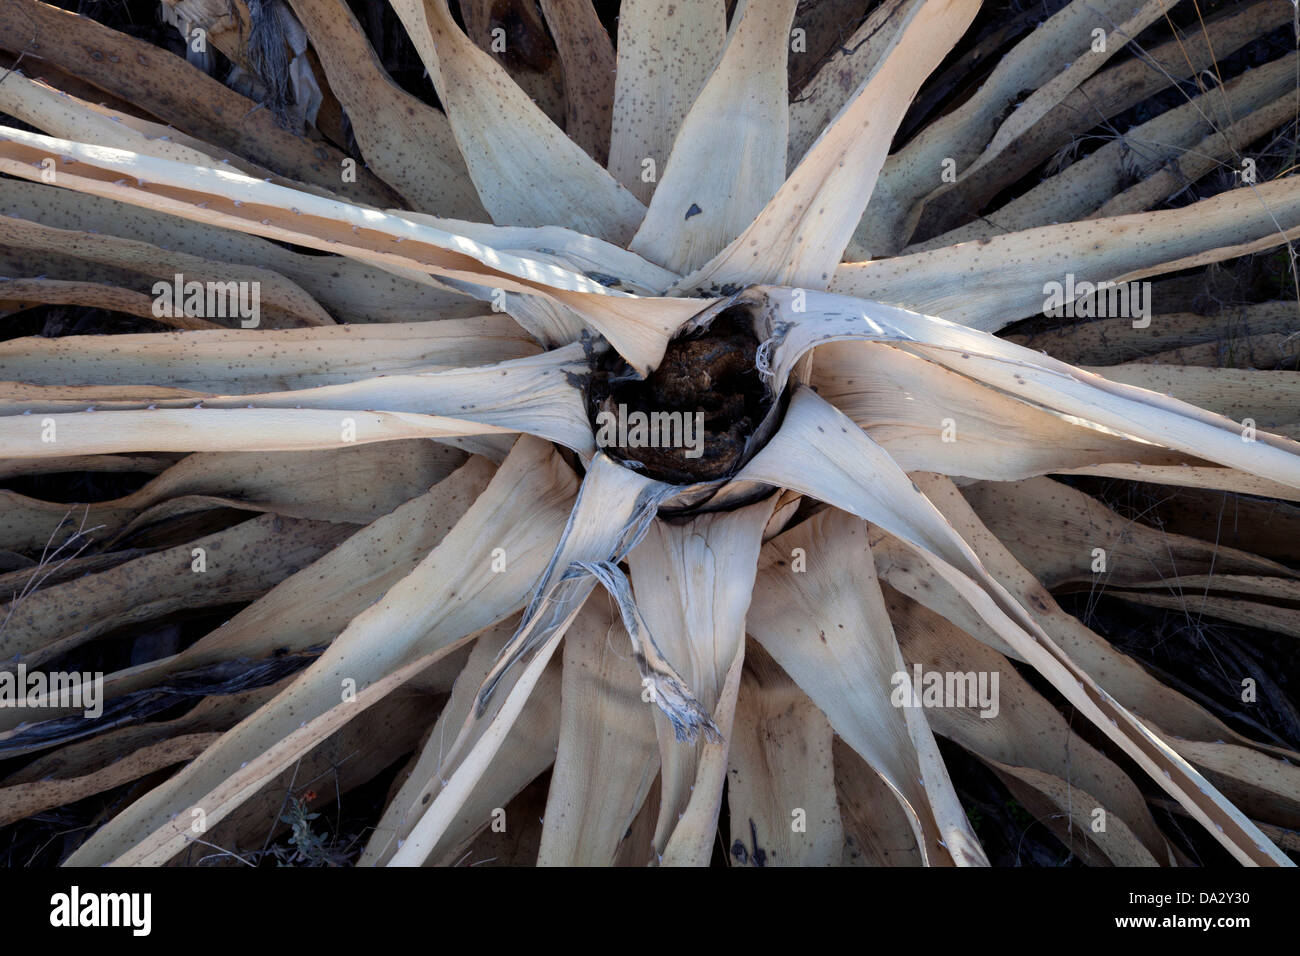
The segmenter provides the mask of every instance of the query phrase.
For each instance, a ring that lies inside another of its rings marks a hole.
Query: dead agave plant
[[[1119,520],[1096,501],[1042,475],[1088,474],[1300,500],[1300,447],[1289,439],[1297,384],[1267,371],[1241,373],[1232,401],[1190,366],[1084,370],[992,333],[1039,310],[1047,282],[1143,279],[1287,243],[1300,227],[1300,178],[1249,183],[1179,209],[1145,212],[1182,187],[1168,162],[1225,163],[1288,118],[1294,55],[1152,119],[1163,156],[1124,157],[1128,186],[1115,183],[1115,157],[1072,164],[999,214],[971,217],[1075,136],[1280,25],[1279,3],[1242,5],[1142,56],[1110,61],[1178,0],[1072,0],[1008,49],[976,92],[887,152],[917,93],[973,22],[980,0],[798,5],[787,0],[718,0],[625,0],[615,50],[588,0],[541,0],[555,50],[510,75],[491,49],[489,3],[461,2],[468,37],[443,0],[389,0],[438,90],[438,110],[393,85],[343,0],[292,0],[274,13],[307,38],[283,54],[312,73],[321,101],[294,120],[325,131],[342,110],[366,164],[298,134],[182,60],[35,0],[8,0],[0,21],[18,65],[0,80],[0,110],[39,132],[0,129],[2,302],[88,304],[155,317],[140,279],[259,282],[262,328],[180,311],[170,333],[21,338],[0,343],[0,443],[8,476],[87,470],[160,472],[132,496],[83,508],[98,545],[58,565],[6,609],[0,658],[30,668],[53,667],[103,633],[177,609],[252,602],[195,644],[109,674],[101,722],[31,706],[0,711],[5,754],[41,754],[0,784],[0,820],[11,821],[185,764],[121,804],[67,862],[163,865],[197,846],[232,847],[273,827],[285,790],[332,761],[338,786],[355,786],[412,751],[360,860],[367,864],[455,863],[493,821],[541,864],[707,864],[713,855],[725,789],[735,861],[986,864],[935,742],[938,733],[978,756],[1089,859],[1141,866],[1185,861],[1147,806],[1155,798],[1200,823],[1241,863],[1283,865],[1300,797],[1294,753],[1241,736],[1059,608],[1040,581],[1065,582],[1111,541],[1077,537],[1073,556],[1047,554],[1063,526]],[[1186,538],[1178,541],[1188,588],[1216,569],[1241,585],[1221,613],[1255,623],[1296,596],[1286,565]],[[1000,674],[1000,713],[893,706],[893,676],[910,669]],[[602,416],[625,408],[702,414],[699,451],[595,440]],[[180,718],[140,723],[138,709],[178,680],[241,662],[265,668],[247,690],[210,696]],[[22,555],[62,541],[68,508],[6,492],[2,548]],[[174,23],[209,22],[236,63],[250,59],[244,6],[167,3]],[[790,96],[788,62],[795,11],[817,40],[856,31]],[[1009,661],[1032,668],[1107,741],[1089,744]],[[550,770],[541,830],[501,807]],[[1134,601],[1168,597],[1137,557],[1114,570]],[[177,541],[185,521],[233,508],[263,514]],[[166,546],[129,550],[117,544],[168,521]],[[1162,392],[1281,426],[1273,435]],[[1145,774],[1141,789],[1102,747]],[[159,93],[170,81],[187,92],[184,107]],[[275,670],[324,648],[304,670]]]

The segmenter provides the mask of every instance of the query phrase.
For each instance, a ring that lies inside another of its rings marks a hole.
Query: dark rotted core
[[[704,413],[702,455],[694,458],[687,457],[688,448],[607,446],[604,450],[614,458],[642,463],[642,474],[667,482],[686,484],[726,477],[739,465],[747,437],[758,427],[771,407],[772,399],[757,370],[755,356],[759,342],[742,310],[722,312],[704,332],[671,341],[661,364],[643,381],[612,349],[594,360],[588,387],[588,406],[595,428],[599,411],[617,412],[620,405],[626,414],[663,412]]]

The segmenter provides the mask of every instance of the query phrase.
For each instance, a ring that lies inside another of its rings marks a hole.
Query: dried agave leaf
[[[445,857],[436,865],[463,867],[493,866],[498,867],[535,867],[539,850],[547,792],[547,778],[545,773],[526,787],[502,809],[506,818],[516,823],[509,831],[498,831],[490,827],[483,829],[456,858]]]
[[[941,186],[940,174],[944,160],[952,160],[959,173],[989,164],[1025,130],[1097,70],[1129,41],[1179,0],[1072,0],[1000,59],[992,74],[961,106],[933,122],[884,164],[876,191],[849,248],[855,259],[894,254],[905,244],[917,224],[925,198]],[[1105,30],[1104,52],[1095,51],[1093,28]],[[1008,110],[1025,90],[1033,91],[1009,115]]]
[[[1043,367],[1048,363],[1015,363],[1019,371],[1010,372],[1013,362],[1002,359],[988,359],[963,351],[958,359],[946,351],[922,346],[919,350],[947,367],[959,367],[983,381],[1018,393],[1064,414],[1084,417],[1103,427],[1124,431],[1144,441],[1149,441],[1232,468],[1239,468],[1280,484],[1297,488],[1297,479],[1294,473],[1295,443],[1267,432],[1255,433],[1252,426],[1231,421],[1154,392],[1122,385],[1077,369],[1071,374]],[[1074,397],[1091,391],[1095,397],[1087,406]],[[1127,416],[1111,413],[1111,408],[1129,407]]]
[[[752,303],[772,332],[772,341],[764,346],[762,357],[774,380],[782,383],[809,348],[849,338],[904,345],[939,364],[1019,398],[1111,432],[1158,445],[1254,475],[1279,487],[1300,487],[1300,446],[1284,438],[1252,431],[1225,418],[1157,393],[1116,383],[997,338],[939,319],[884,305],[814,291],[755,287],[734,298]],[[1097,473],[1111,473],[1098,465]]]
[[[1200,28],[1181,33],[1089,77],[999,153],[997,160],[960,174],[956,182],[933,194],[922,212],[916,235],[923,239],[957,227],[963,220],[979,213],[1001,191],[1028,174],[1082,134],[1174,84],[1200,74],[1258,38],[1291,21],[1291,14],[1282,5],[1263,0],[1229,6],[1200,21]]]
[[[1026,403],[900,349],[878,342],[833,342],[817,349],[813,380],[821,396],[836,406],[885,449],[904,471],[931,471],[1001,482],[1073,467],[1084,473],[1095,463],[1135,460],[1153,464],[1177,464],[1190,459],[1158,446],[1132,441]]]
[[[1175,740],[1171,740],[1187,758],[1203,768],[1208,777],[1248,813],[1292,829],[1300,829],[1300,769],[1294,761],[1283,761],[1249,748],[1228,743]]]
[[[274,695],[276,684],[234,694],[206,696],[182,717],[124,727],[68,744],[36,758],[0,782],[0,820],[6,824],[107,790],[198,755],[223,732]]]
[[[16,312],[40,304],[71,305],[129,314],[157,321],[174,328],[191,330],[224,328],[220,324],[209,320],[181,315],[158,317],[153,312],[154,298],[139,292],[102,283],[40,279],[8,279],[0,281],[0,311]]]
[[[1229,365],[1270,368],[1294,354],[1287,339],[1297,329],[1297,308],[1294,302],[1276,301],[1233,307],[1210,317],[1192,312],[1168,312],[1152,315],[1149,327],[1134,329],[1132,319],[1106,318],[1072,322],[1063,327],[1030,334],[1009,334],[1006,340],[1051,354],[1055,358],[1081,366],[1095,366],[1134,362],[1179,365]],[[1181,360],[1178,356],[1189,352],[1203,356],[1203,360]],[[1270,343],[1281,340],[1275,354]]]
[[[143,279],[142,286],[152,288],[154,284],[150,279],[165,281],[170,287],[177,272],[190,280],[221,283],[232,281],[230,264],[165,250],[142,242],[80,231],[58,229],[27,220],[0,216],[0,243],[16,245],[37,254],[68,255],[139,273]],[[290,280],[267,269],[245,267],[236,273],[242,282],[255,283],[259,291],[259,302],[265,311],[264,319],[269,327],[285,325],[332,325],[335,321],[306,292]]]
[[[1300,614],[1283,602],[1291,602],[1300,591],[1296,582],[1267,578],[1217,574],[1211,575],[1181,575],[1166,579],[1138,582],[1126,589],[1106,589],[1106,595],[1138,603],[1178,610],[1193,626],[1199,626],[1202,616],[1209,616],[1291,636],[1300,636]]]
[[[827,509],[765,545],[748,630],[830,720],[836,731],[886,782],[907,815],[925,864],[987,865],[986,858],[955,795],[941,761],[925,759],[935,746],[926,717],[916,708],[898,708],[891,703],[892,676],[905,669],[872,564],[866,526]],[[806,570],[793,570],[796,561],[806,562]]]
[[[466,35],[495,61],[536,106],[557,126],[562,127],[566,113],[563,70],[553,38],[543,18],[539,3],[534,0],[457,0]],[[503,38],[497,30],[505,30]]]
[[[415,569],[419,562],[442,541],[490,482],[494,469],[487,461],[475,457],[433,487],[362,528],[338,546],[279,583],[252,604],[178,654],[106,675],[103,691],[108,699],[145,689],[171,675],[227,660],[264,658],[283,651],[296,653],[329,643],[356,617]]]
[[[413,822],[402,821],[409,833],[387,860],[388,866],[411,866],[420,864],[451,845],[455,827],[460,820],[480,818],[470,808],[476,795],[485,790],[491,791],[497,783],[488,772],[505,750],[505,743],[520,725],[528,703],[541,694],[542,674],[555,672],[550,659],[565,629],[560,628],[549,635],[523,667],[506,693],[500,694],[498,708],[473,729],[478,733],[460,735],[445,758],[448,765],[455,761],[455,767],[448,772],[439,767],[437,794],[426,808]],[[549,700],[554,701],[553,682]]]
[[[123,202],[18,179],[0,179],[0,207],[6,215],[37,221],[56,228],[88,231],[134,239],[160,247],[234,265],[250,265],[270,269],[296,282],[340,322],[364,323],[397,322],[482,315],[484,306],[470,297],[438,286],[423,275],[411,279],[364,263],[336,256],[306,255],[250,235],[173,216]],[[30,257],[29,274],[54,273],[58,257]],[[1,259],[12,274],[17,274],[12,251]]]
[[[645,801],[634,818],[618,848],[613,865],[617,867],[649,867],[657,864],[658,856],[653,840],[654,829],[658,817],[660,788],[657,774]]]
[[[908,247],[906,254],[1060,222],[1123,215],[1147,210],[1222,165],[1232,163],[1249,144],[1292,118],[1294,77],[1300,54],[1292,54],[1267,63],[1131,129],[1005,205],[970,224]]]
[[[1172,578],[1181,574],[1269,575],[1295,579],[1295,571],[1257,555],[1162,531],[1119,516],[1095,498],[1046,477],[1013,483],[976,483],[963,486],[962,493],[986,526],[1046,587],[1056,589],[1068,584],[1090,584],[1098,578],[1091,565],[1097,560],[1092,548],[1105,549],[1105,584],[1126,588],[1157,576]],[[1044,534],[1043,528],[1071,528],[1069,538]]]
[[[57,178],[58,185],[166,211],[175,215],[342,254],[396,269],[401,276],[431,271],[444,278],[540,296],[576,311],[592,328],[602,333],[643,375],[661,359],[670,335],[703,305],[699,301],[676,299],[643,299],[610,291],[598,282],[557,267],[505,253],[397,215],[306,194],[233,174],[193,168],[117,150],[96,148],[0,127],[0,170],[31,179],[39,178],[42,159],[53,155],[64,165]],[[77,174],[66,171],[71,158]],[[126,172],[138,185],[119,176]]]
[[[825,716],[761,648],[751,645],[746,650],[728,760],[727,794],[731,833],[730,853],[733,864],[764,866],[830,866],[840,864],[845,836],[836,796],[832,752],[834,733]]]
[[[1035,794],[1047,800],[1059,812],[1048,820],[1071,852],[1079,852],[1078,842],[1088,841],[1095,844],[1113,865],[1124,867],[1154,867],[1160,865],[1160,858],[1154,857],[1124,818],[1113,813],[1104,817],[1105,829],[1097,829],[1095,811],[1104,807],[1100,800],[1072,781],[1033,768],[1010,766],[986,757],[984,762],[997,771],[1009,788],[1025,802]],[[1056,821],[1063,815],[1069,823],[1063,825]]]
[[[83,776],[41,780],[0,786],[0,825],[6,825],[47,810],[70,804],[196,757],[220,736],[219,732],[178,735],[137,749],[106,767]]]
[[[501,833],[500,839],[514,844],[517,856],[514,865],[533,866],[537,864],[541,832],[544,824],[545,795],[528,800],[531,812],[519,812],[519,803],[532,795],[554,758],[558,739],[561,668],[558,659],[552,658],[511,729],[488,774],[484,775],[462,809],[461,821],[444,835],[444,842],[452,848],[445,852],[435,848],[429,865],[448,866],[459,865],[475,846]],[[529,773],[533,774],[533,781],[519,784]],[[470,835],[454,843],[462,831]],[[505,813],[496,813],[504,805]]]
[[[1238,494],[1185,489],[1170,492],[1160,488],[1155,495],[1149,519],[1170,532],[1201,540],[1218,540],[1221,545],[1249,551],[1258,556],[1290,564],[1300,562],[1300,535],[1296,526],[1300,508],[1280,501],[1259,500]],[[1154,489],[1138,486],[1136,492],[1147,494]]]
[[[185,545],[141,557],[96,574],[33,592],[0,608],[0,659],[17,659],[32,668],[117,627],[160,617],[177,610],[243,602],[256,599],[296,568],[315,560],[356,530],[347,524],[264,515]],[[202,549],[204,571],[197,571],[195,549]]]
[[[572,473],[545,443],[524,437],[465,516],[416,569],[387,591],[382,600],[355,618],[324,654],[278,697],[226,735],[187,768],[107,823],[68,860],[73,866],[88,863],[147,864],[165,861],[186,845],[190,807],[203,809],[210,824],[218,821],[265,782],[351,718],[483,628],[517,610],[557,540],[575,490]],[[508,565],[502,573],[492,573],[492,548],[504,548]]]
[[[0,111],[55,136],[68,139],[81,139],[184,163],[212,168],[227,164],[249,175],[275,178],[272,172],[238,156],[190,137],[172,128],[79,99],[59,89],[26,77],[21,72],[0,69]],[[291,180],[281,179],[286,186]]]
[[[768,283],[826,289],[870,197],[894,133],[923,81],[956,43],[979,9],[980,0],[913,0],[877,27],[890,41],[874,67],[786,180],[783,156],[776,188],[770,194],[742,183],[735,187],[749,202],[770,195],[770,201],[760,210],[744,206],[742,231],[733,239],[730,228],[721,232],[728,246],[681,282],[684,288],[718,287],[734,283]],[[692,254],[690,260],[677,260],[682,272],[699,264],[693,237],[678,241],[681,229],[671,230],[655,219],[656,202],[652,202],[644,228],[661,227],[663,244],[670,235]],[[712,135],[719,136],[699,162],[711,170],[718,168],[716,153],[735,135],[724,127]],[[748,151],[737,151],[737,156],[748,158]]]
[[[75,389],[75,399],[57,397],[59,389],[26,390],[42,397],[3,404],[8,414],[0,417],[0,447],[16,457],[44,457],[72,445],[83,451],[113,451],[146,447],[158,450],[258,451],[333,448],[356,443],[385,442],[407,437],[435,438],[520,431],[541,435],[586,455],[594,451],[594,441],[579,390],[564,373],[586,368],[581,344],[537,356],[477,369],[458,369],[414,375],[381,376],[345,384],[255,395],[209,396],[177,398],[118,396],[111,387]],[[427,409],[439,406],[468,417],[461,419],[401,410],[405,408]],[[111,416],[112,431],[92,426],[89,415]],[[70,411],[88,400],[98,403],[80,412]],[[400,409],[375,413],[370,408]]]
[[[378,375],[476,366],[536,355],[539,347],[505,315],[486,315],[481,317],[423,322],[324,327],[311,330],[223,330],[197,335],[145,334],[44,337],[34,336],[0,342],[0,361],[12,380],[31,385],[57,387],[68,382],[147,386],[210,394],[251,393],[338,384]]]
[[[367,166],[402,195],[413,208],[453,218],[478,219],[486,217],[446,116],[399,88],[385,71],[355,17],[343,0],[288,0],[311,39],[333,91],[341,101]]]
[[[642,543],[630,554],[629,563],[638,608],[657,648],[670,663],[717,730],[700,743],[685,738],[674,720],[660,711],[654,716],[661,761],[660,810],[653,841],[665,865],[706,865],[710,859],[727,767],[728,731],[732,721],[744,649],[744,624],[754,586],[754,574],[762,535],[776,502],[770,497],[733,511],[704,514],[683,525],[656,519]]]
[[[438,791],[409,828],[409,835],[388,861],[389,866],[421,865],[444,841],[444,836],[498,754],[560,641],[594,587],[593,565],[620,561],[641,537],[659,502],[674,489],[619,466],[602,453],[596,453],[587,472],[576,503],[544,572],[534,577],[533,595],[518,631],[502,649],[480,686],[473,708],[460,727],[442,759]]]
[[[1293,427],[1300,417],[1293,398],[1300,383],[1300,373],[1279,370],[1217,369],[1172,365],[1152,365],[1143,363],[1088,369],[1110,380],[1164,394],[1238,420],[1249,419],[1262,429]]]
[[[787,127],[787,61],[790,27],[797,0],[741,0],[732,18],[723,55],[683,120],[659,184],[629,249],[679,274],[695,271],[744,231],[784,182]],[[736,99],[737,89],[746,90],[743,99]]]
[[[826,338],[842,337],[862,317],[877,328],[862,337],[902,341],[931,360],[1031,402],[1123,434],[1258,475],[1284,485],[1300,486],[1300,460],[1296,443],[1262,432],[1256,442],[1236,422],[1157,393],[1116,383],[1001,340],[946,321],[894,310],[876,304],[868,316],[859,306],[844,312],[808,313],[804,318],[810,337],[819,326]]]
[[[628,0],[620,5],[609,171],[642,202],[649,203],[683,120],[722,54],[726,31],[725,4],[720,0],[676,0],[667,11],[659,0]]]
[[[1149,465],[1134,461],[1092,465],[1081,469],[1060,469],[1059,474],[1066,475],[1078,473],[1101,477],[1117,478],[1160,485],[1170,485],[1182,488],[1199,488],[1233,492],[1286,500],[1296,498],[1295,490],[1288,485],[1262,478],[1236,469],[1193,465],[1183,462],[1175,466]]]
[[[911,0],[885,0],[872,9],[867,17],[847,39],[841,39],[843,27],[839,22],[832,25],[838,32],[835,49],[810,80],[790,96],[787,168],[792,171],[866,78],[874,72],[886,52],[893,47],[894,33],[881,28],[913,4]],[[825,4],[818,4],[809,11],[814,15]],[[796,23],[802,14],[796,13]]]
[[[119,472],[133,472],[158,475],[185,456],[174,454],[145,455],[127,456],[70,456],[63,458],[45,459],[38,463],[15,461],[0,462],[0,477],[7,478],[22,475],[80,471],[110,473]]]
[[[79,506],[35,500],[6,490],[0,492],[5,507],[0,517],[0,546],[17,551],[39,550],[66,524],[71,512],[82,525],[96,528],[96,539],[111,539],[134,524],[143,524],[153,508],[186,496],[217,497],[233,507],[270,512],[295,517],[363,524],[382,516],[447,476],[465,459],[463,453],[432,442],[410,441],[312,452],[282,453],[225,453],[189,455],[137,491],[122,498]]]
[[[1071,586],[1135,587],[1154,579],[1176,578],[1181,575],[1259,575],[1286,579],[1288,587],[1296,587],[1296,573],[1284,566],[1249,553],[1156,529],[1120,516],[1095,499],[1071,487],[1044,477],[1009,483],[972,483],[961,490],[975,513],[996,538],[1050,590]],[[1094,547],[1104,550],[1104,572],[1093,571],[1097,558]]]
[[[327,812],[338,806],[340,799],[359,786],[370,781],[417,744],[420,731],[437,713],[440,697],[413,690],[408,686],[370,707],[315,746],[258,791],[169,862],[172,867],[219,864],[224,854],[233,854],[231,861],[251,865],[270,843],[293,829],[283,818],[292,799],[304,810]]]
[[[1015,320],[1041,312],[1047,299],[1046,282],[1062,282],[1068,270],[1081,282],[1113,281],[1120,283],[1216,262],[1279,245],[1300,234],[1300,186],[1289,178],[1237,189],[1176,209],[1042,227],[990,238],[987,242],[962,244],[878,261],[841,265],[830,287],[834,292],[898,304],[920,312],[944,315],[949,321],[993,332]]]
[[[1085,821],[1084,834],[1092,834],[1095,810],[1102,808],[1107,827],[1113,818],[1125,822],[1125,831],[1136,835],[1147,865],[1172,859],[1172,852],[1147,808],[1142,793],[1118,766],[1080,737],[1042,695],[1035,690],[1002,655],[960,630],[942,617],[888,589],[885,597],[904,659],[927,672],[997,674],[997,714],[982,714],[979,704],[969,700],[966,707],[943,707],[927,710],[927,718],[936,733],[953,740],[1004,771],[1013,773],[1055,802],[1060,782],[1067,798],[1056,807],[1070,814],[1077,803]],[[1079,790],[1096,796],[1086,801]],[[1111,857],[1118,866],[1124,863]]]
[[[539,0],[550,33],[554,37],[564,76],[566,115],[564,126],[565,134],[580,146],[598,163],[605,164],[609,151],[611,120],[613,110],[616,63],[613,45],[598,16],[591,0]]]
[[[477,222],[451,221],[415,213],[401,213],[404,217],[481,243],[490,248],[534,261],[552,264],[587,277],[609,288],[639,295],[656,295],[671,286],[680,276],[617,245],[557,226],[527,227],[498,226]]]
[[[599,598],[588,602],[565,636],[558,745],[547,802],[538,864],[546,866],[612,866],[617,848],[647,798],[659,768],[659,753],[650,704],[642,699],[642,685],[637,665],[626,655],[629,639],[617,614]],[[600,789],[592,788],[592,781],[601,781]]]
[[[1060,608],[1050,594],[986,526],[952,482],[941,476],[916,473],[912,476],[942,514],[975,551],[984,565],[1059,644],[1065,653],[1130,710],[1183,737],[1203,741],[1227,740],[1276,752],[1273,748],[1248,741],[1189,699],[1152,677],[1146,670]],[[917,573],[920,562],[902,544],[872,540],[881,576],[917,601],[956,623],[962,629],[1011,657],[1024,658],[1011,647],[997,647],[1000,641],[979,617],[964,618],[948,589],[932,572]],[[881,557],[886,556],[891,567],[880,565]]]
[[[677,867],[685,866],[706,867],[712,857],[713,846],[718,837],[718,822],[727,770],[727,761],[743,656],[743,639],[721,686],[714,717],[720,740],[705,739],[701,746],[690,798],[675,825],[659,859],[660,866]]]
[[[400,787],[391,797],[358,865],[386,865],[406,840],[425,805],[440,787],[445,761],[454,738],[470,712],[478,690],[498,654],[518,627],[516,616],[479,636],[453,687],[452,696],[439,715]],[[520,823],[495,813],[552,763],[559,734],[559,667],[548,667],[493,764],[493,773],[485,774],[442,839],[429,855],[430,860],[459,857],[465,845],[490,821],[510,830]]]
[[[390,4],[402,21],[434,83],[483,204],[496,224],[527,226],[562,225],[611,242],[624,243],[631,237],[645,212],[643,205],[549,120],[491,57],[473,44],[454,22],[444,0],[390,0]]]
[[[842,738],[836,737],[833,744],[836,792],[846,837],[840,865],[855,866],[925,866],[925,860],[916,840],[909,817],[893,790]],[[940,865],[951,862],[946,856],[936,862]]]
[[[1196,771],[1074,665],[1017,602],[985,570],[974,553],[887,455],[846,418],[804,387],[793,396],[785,427],[744,469],[748,478],[799,490],[870,520],[907,541],[1031,664],[1201,822],[1239,861],[1258,864],[1284,864],[1286,859],[1244,815],[1224,799]],[[817,461],[821,475],[795,474],[791,464],[800,454],[784,444],[794,436],[806,453],[809,442],[817,457],[800,462]]]
[[[0,7],[0,45],[18,55],[34,40],[39,42],[42,60],[65,70],[127,101],[207,143],[226,149],[299,182],[309,183],[370,205],[393,206],[396,196],[366,169],[356,170],[356,182],[344,182],[341,173],[344,153],[321,142],[312,142],[280,127],[271,113],[213,79],[169,51],[38,0],[14,0]],[[86,49],[101,54],[97,57],[87,56]],[[176,97],[176,90],[186,90],[185,97]]]
[[[359,443],[486,434],[505,435],[514,429],[428,415],[347,411],[237,408],[233,409],[158,409],[151,411],[117,411],[112,430],[103,431],[98,419],[92,421],[85,412],[41,416],[9,415],[0,424],[0,451],[16,457],[44,457],[50,454],[52,444],[40,441],[40,422],[52,422],[65,443],[62,452],[70,445],[87,454],[112,453],[128,450],[257,452],[262,451],[297,451],[334,448]]]

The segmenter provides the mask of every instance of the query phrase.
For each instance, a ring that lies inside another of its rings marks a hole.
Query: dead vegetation
[[[1300,229],[1300,57],[1292,6],[1279,2],[868,0],[679,0],[670,19],[655,0],[96,2],[13,0],[0,6],[0,599],[3,668],[104,672],[104,715],[34,707],[0,709],[0,857],[10,866],[104,863],[258,866],[562,864],[1149,865],[1287,864],[1300,854],[1300,596],[1294,510],[1300,486],[1300,293],[1291,241]],[[597,450],[592,414],[619,406],[710,414],[703,466],[670,449]],[[922,671],[999,675],[999,709],[894,706],[892,676]],[[156,283],[256,283],[257,328],[236,314],[158,313]],[[1104,293],[1069,296],[1070,315],[1043,315],[1049,285],[1150,280],[1149,315],[1104,315]],[[740,349],[719,333],[738,302],[768,323]],[[749,443],[769,406],[775,397],[785,418]]]

